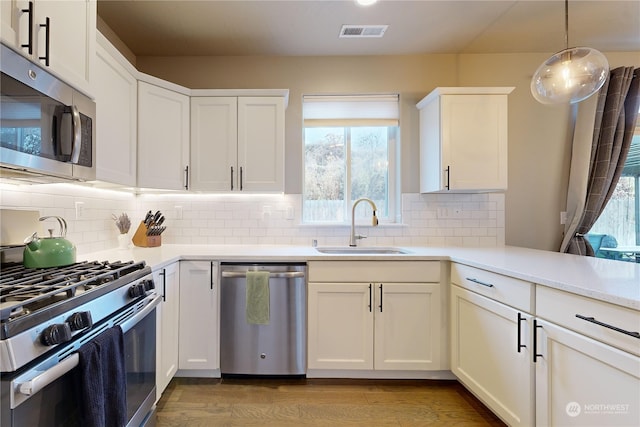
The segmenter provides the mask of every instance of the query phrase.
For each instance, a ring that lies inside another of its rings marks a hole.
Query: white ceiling
[[[565,47],[563,0],[473,0],[469,1],[455,0],[442,1],[428,0],[380,0],[377,4],[367,7],[357,6],[353,0],[288,0],[280,1],[210,0],[188,1],[148,0],[98,0],[98,14],[136,56],[173,56],[196,55],[231,56],[259,55],[298,56],[423,54],[428,53],[482,53],[557,52]],[[640,51],[640,0],[570,0],[569,5],[569,45],[574,46],[589,46],[606,52],[621,51]],[[337,38],[343,24],[371,25],[383,24],[390,25],[383,38],[353,39]]]

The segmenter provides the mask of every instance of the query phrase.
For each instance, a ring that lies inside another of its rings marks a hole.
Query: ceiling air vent
[[[389,25],[343,25],[340,32],[340,38],[361,38],[382,37],[386,31]]]

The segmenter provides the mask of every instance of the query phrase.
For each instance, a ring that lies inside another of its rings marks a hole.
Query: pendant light
[[[586,47],[568,47],[568,0],[565,0],[565,49],[555,54],[542,64],[536,71],[531,82],[531,91],[534,98],[542,104],[552,104],[577,103],[589,97],[598,91],[606,81],[609,71],[609,65],[605,56],[597,50]]]

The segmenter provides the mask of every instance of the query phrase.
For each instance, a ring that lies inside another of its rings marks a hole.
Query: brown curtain
[[[586,204],[575,234],[571,239],[566,249],[567,253],[582,255],[595,256],[594,251],[584,236],[591,228],[602,212],[610,198],[617,184],[626,160],[636,124],[640,99],[640,68],[635,70],[631,67],[620,67],[611,71],[609,80],[599,92],[592,145]]]

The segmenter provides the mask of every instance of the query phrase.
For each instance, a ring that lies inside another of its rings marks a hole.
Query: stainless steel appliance
[[[221,263],[220,318],[221,330],[220,341],[221,373],[225,375],[306,375],[306,265],[302,263],[273,264],[269,263]],[[246,313],[246,279],[248,271],[264,271],[269,273],[269,324],[251,324],[247,322]]]
[[[80,262],[69,266],[38,269],[25,268],[19,263],[0,266],[0,424],[4,427],[79,425],[78,403],[87,396],[79,396],[74,384],[77,380],[78,350],[106,330],[118,325],[124,333],[124,354],[126,377],[127,426],[151,425],[155,396],[156,348],[156,322],[155,309],[161,298],[156,293],[151,270],[144,262]]]
[[[89,98],[58,79],[37,65],[3,45],[0,45],[0,67],[1,71],[0,92],[0,162],[2,177],[19,178],[24,174],[53,176],[66,179],[81,180],[94,180],[96,176],[95,168],[96,112],[95,103]]]

